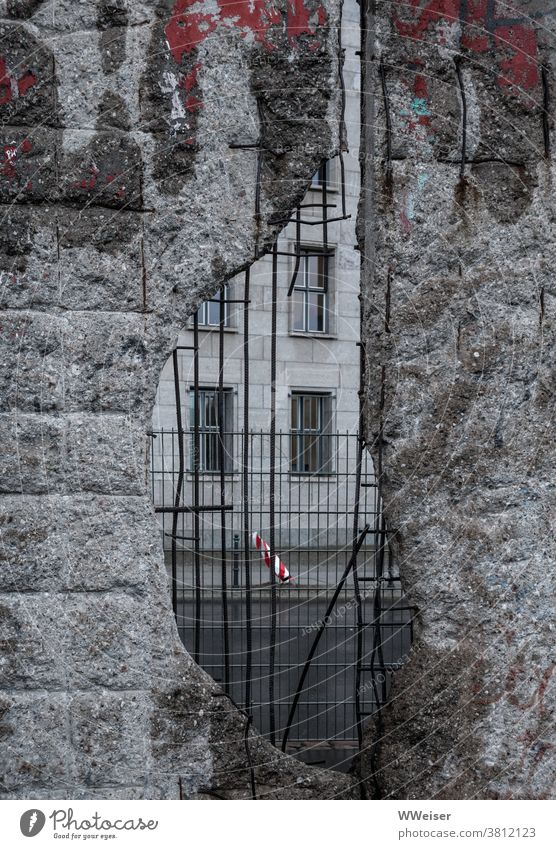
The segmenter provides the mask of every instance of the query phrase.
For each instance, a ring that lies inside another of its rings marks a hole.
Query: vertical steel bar
[[[224,682],[225,691],[229,692],[230,680],[229,621],[228,611],[227,582],[226,522],[226,516],[225,465],[226,461],[225,450],[225,423],[224,396],[224,335],[225,317],[224,288],[220,292],[219,335],[219,364],[218,387],[218,445],[219,469],[220,530],[221,584],[222,620],[223,638]]]
[[[243,340],[244,375],[242,469],[242,502],[244,546],[245,607],[246,627],[245,693],[245,710],[252,719],[252,621],[251,598],[251,562],[250,529],[249,478],[249,382],[250,378],[249,369],[249,308],[250,271],[248,268],[245,273],[244,293]]]
[[[199,467],[200,457],[199,386],[199,340],[198,313],[195,312],[193,320],[194,347],[193,354],[193,463],[193,503],[194,509],[193,518],[195,590],[194,648],[194,660],[199,664],[200,650],[201,622],[201,577],[200,554],[200,515],[197,509],[199,505],[200,471]]]
[[[277,327],[277,264],[278,260],[277,243],[273,246],[272,259],[271,321],[271,400],[270,423],[270,469],[269,492],[269,526],[271,610],[269,658],[269,685],[268,689],[269,701],[269,732],[271,745],[276,745],[275,696],[275,661],[276,651],[277,605],[275,563],[275,547],[276,537],[275,514],[276,432],[276,389]]]

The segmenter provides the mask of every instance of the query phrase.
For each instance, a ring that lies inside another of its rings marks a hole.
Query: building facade
[[[343,154],[343,168],[338,157],[323,164],[313,178],[301,206],[299,236],[294,217],[281,233],[277,245],[277,301],[276,426],[280,441],[280,470],[299,476],[340,472],[345,452],[336,435],[356,433],[359,401],[359,298],[360,258],[356,249],[355,224],[360,187],[359,146],[359,63],[355,53],[359,45],[358,6],[350,2],[344,7],[342,41],[345,52],[345,122],[347,149]],[[224,309],[224,368],[222,410],[227,435],[225,465],[227,476],[237,472],[239,460],[232,435],[242,431],[244,370],[243,304],[244,280],[239,274],[210,302],[203,304],[198,313],[199,341],[199,386],[200,470],[206,479],[219,472],[218,441],[218,389],[220,365],[220,309]],[[267,254],[250,268],[250,361],[249,430],[266,433],[270,426],[272,254]],[[191,321],[177,341],[182,423],[186,432],[193,431],[194,335]],[[162,372],[153,415],[153,433],[177,428],[173,362],[171,357]],[[153,440],[153,469],[171,471],[173,464],[170,438]],[[163,496],[155,480],[154,501],[159,502]],[[289,297],[288,292],[297,265],[296,283]],[[329,222],[323,230],[323,201]],[[188,472],[192,465],[189,449]]]

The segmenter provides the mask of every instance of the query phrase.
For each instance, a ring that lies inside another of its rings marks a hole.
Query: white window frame
[[[333,301],[332,293],[333,265],[335,258],[335,250],[333,246],[328,246],[326,253],[321,246],[313,246],[304,244],[299,247],[302,256],[296,282],[293,293],[291,311],[291,333],[308,336],[323,336],[328,337],[332,335]],[[309,312],[310,294],[320,295],[323,299],[324,326],[322,330],[314,330],[309,328]],[[324,286],[320,287],[310,285],[309,265],[312,255],[323,254],[324,270]],[[303,328],[296,328],[295,324],[296,314],[296,293],[302,293],[303,307]],[[308,255],[305,260],[303,254]]]
[[[218,319],[212,323],[210,320],[210,305],[214,304],[218,307],[220,300],[220,291],[214,297],[202,303],[198,310],[198,320],[199,328],[219,329],[220,325],[220,309],[215,309]],[[223,291],[225,303],[224,304],[224,329],[231,329],[231,305],[227,303],[232,297],[232,284],[229,282],[224,285]]]
[[[303,476],[308,475],[333,475],[334,463],[333,465],[334,414],[335,394],[332,390],[320,389],[309,390],[305,389],[294,389],[289,392],[290,402],[290,459],[289,464],[290,474]],[[306,441],[316,438],[317,442],[318,457],[317,468],[299,468],[299,459],[304,457],[307,452]],[[318,399],[317,427],[313,428],[304,428],[304,407],[308,398]],[[292,406],[297,403],[297,427],[293,428]],[[298,446],[294,451],[294,444]]]

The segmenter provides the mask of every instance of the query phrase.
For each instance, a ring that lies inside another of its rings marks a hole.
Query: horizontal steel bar
[[[188,506],[170,507],[165,507],[159,506],[154,508],[156,513],[187,513],[210,512],[217,512],[222,510],[231,511],[233,510],[233,505],[227,505],[222,506],[218,505],[212,505],[208,506],[206,505],[194,507],[195,506],[186,505]]]

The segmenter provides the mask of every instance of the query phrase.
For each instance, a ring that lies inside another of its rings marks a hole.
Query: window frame
[[[323,184],[326,188],[327,192],[338,192],[337,163],[337,156],[323,162],[312,176],[309,188],[310,191],[322,192]]]
[[[197,310],[198,322],[199,329],[208,329],[210,330],[219,329],[220,325],[220,318],[214,323],[207,320],[209,317],[210,304],[220,305],[220,291],[214,297],[204,301]],[[223,288],[225,302],[223,306],[224,308],[224,329],[228,330],[232,329],[231,318],[231,304],[226,302],[232,299],[232,286],[231,282],[227,282]],[[219,308],[217,313],[220,314]]]
[[[334,474],[333,453],[331,448],[334,431],[333,427],[335,394],[332,390],[318,389],[311,390],[305,389],[294,389],[289,392],[290,400],[290,442],[289,471],[291,475],[304,477],[319,476],[329,476]],[[299,459],[304,457],[307,451],[305,441],[308,436],[310,440],[316,437],[318,454],[317,469],[299,469]],[[305,427],[305,399],[315,399],[319,400],[317,419],[317,428]],[[297,404],[297,417],[298,427],[293,428],[293,406],[294,400]],[[294,439],[297,439],[297,451],[293,452]]]
[[[299,251],[301,255],[300,266],[292,295],[291,333],[308,336],[331,336],[331,307],[333,302],[331,294],[331,283],[332,279],[331,266],[335,256],[335,246],[328,246],[326,252],[322,246],[313,246],[304,244],[299,246]],[[323,313],[324,325],[322,330],[309,329],[310,295],[320,295],[323,299]],[[322,261],[325,267],[322,274],[323,286],[310,286],[311,277],[309,264],[314,257],[322,253]],[[296,327],[296,293],[302,293],[303,309],[303,330]]]
[[[219,450],[218,395],[219,391],[218,386],[203,385],[198,387],[200,456],[199,461],[199,475],[220,475],[219,460]],[[229,475],[234,473],[234,458],[233,451],[234,439],[233,422],[235,389],[228,386],[223,388],[224,412],[224,474]],[[189,387],[189,425],[190,447],[187,473],[194,474],[194,464],[193,459],[194,443],[195,389],[193,385]],[[204,399],[208,392],[213,396],[216,407],[216,425],[208,425],[203,420],[206,416],[206,403]],[[212,454],[217,460],[211,468],[207,468],[207,458]],[[215,445],[212,450],[208,447],[213,438]]]

